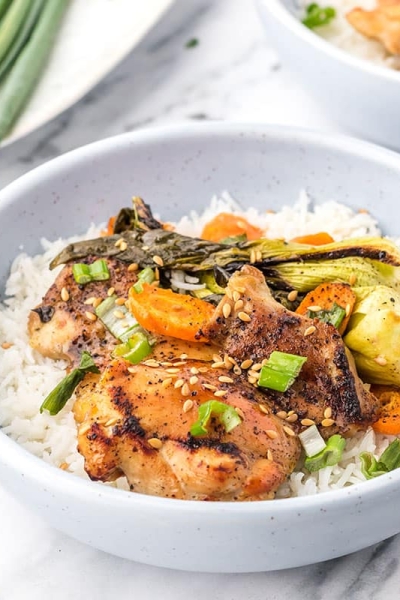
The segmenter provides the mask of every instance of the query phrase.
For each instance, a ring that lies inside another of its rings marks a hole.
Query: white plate
[[[47,67],[35,92],[26,108],[9,136],[1,143],[4,146],[30,133],[59,114],[77,101],[103,78],[115,65],[125,57],[173,2],[172,0],[72,0],[71,5],[68,9]]]

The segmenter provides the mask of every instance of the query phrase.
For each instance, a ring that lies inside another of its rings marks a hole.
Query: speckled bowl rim
[[[283,6],[281,0],[255,0],[259,10],[261,6],[273,16],[280,24],[291,32],[295,36],[307,44],[314,47],[316,51],[322,52],[331,58],[351,68],[363,71],[372,76],[388,81],[400,84],[400,72],[380,65],[376,65],[366,59],[359,58],[338,47],[316,34],[301,23],[287,8]]]
[[[282,516],[289,512],[298,511],[303,513],[327,508],[332,505],[344,507],[354,505],[355,500],[367,496],[371,499],[379,499],[383,492],[400,491],[400,469],[371,480],[340,489],[314,495],[283,499],[248,502],[207,502],[156,497],[118,489],[87,480],[59,469],[32,454],[6,435],[0,431],[0,451],[3,463],[12,471],[54,493],[82,498],[86,501],[102,501],[110,504],[114,509],[120,507],[143,507],[148,511],[167,513],[176,511],[195,514],[224,513],[272,518],[278,514]],[[115,148],[128,150],[133,145],[151,143],[168,139],[181,140],[214,136],[222,137],[236,135],[244,139],[256,136],[268,144],[268,139],[286,142],[294,139],[306,146],[311,144],[371,160],[398,171],[400,176],[400,155],[370,143],[342,135],[321,133],[301,128],[260,124],[222,123],[208,123],[151,128],[112,137],[79,148],[52,160],[36,168],[9,185],[0,192],[0,218],[3,208],[18,201],[18,197],[25,194],[41,180],[44,174],[47,178],[71,170],[83,161],[90,161]]]

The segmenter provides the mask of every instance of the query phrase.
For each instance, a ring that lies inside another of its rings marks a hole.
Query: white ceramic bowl
[[[51,238],[83,232],[91,221],[102,222],[136,194],[142,195],[156,210],[173,219],[192,208],[200,208],[208,203],[211,195],[227,189],[244,203],[262,208],[278,208],[297,199],[300,188],[304,188],[318,202],[334,199],[378,213],[387,232],[398,235],[400,157],[389,151],[342,137],[331,137],[299,130],[244,125],[211,124],[202,126],[146,131],[114,138],[88,146],[61,157],[31,172],[4,189],[0,195],[0,263],[1,291],[11,262],[22,242],[27,253],[38,252],[40,236]],[[315,496],[275,501],[236,503],[197,502],[158,498],[118,490],[84,480],[49,465],[32,455],[0,432],[0,482],[56,528],[86,543],[111,553],[141,562],[181,569],[222,572],[250,572],[292,567],[333,558],[365,547],[400,531],[400,470],[352,487]]]
[[[299,19],[299,12],[296,8],[296,0],[255,0],[270,42],[275,46],[292,73],[320,103],[331,118],[344,128],[361,137],[395,149],[400,150],[400,112],[399,108],[400,88],[400,72],[386,68],[356,57],[336,47],[304,26]]]

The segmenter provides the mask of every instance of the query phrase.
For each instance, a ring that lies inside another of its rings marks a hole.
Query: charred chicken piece
[[[267,394],[281,410],[294,411],[299,417],[298,422],[305,418],[314,420],[317,424],[323,424],[322,433],[331,436],[333,429],[346,432],[352,424],[364,429],[373,421],[377,405],[376,399],[364,386],[358,376],[351,356],[336,329],[331,325],[293,313],[274,300],[261,272],[250,266],[245,266],[230,279],[227,292],[217,309],[213,319],[202,332],[221,347],[224,351],[239,362],[249,359],[259,364],[275,350],[308,358],[299,376],[291,387],[284,393],[266,390]],[[330,416],[326,419],[326,408]]]
[[[346,15],[348,22],[359,32],[366,37],[379,40],[390,55],[400,55],[400,2],[397,0],[380,0],[378,7],[371,11],[366,10],[362,8],[355,8]]]
[[[243,378],[225,370],[212,369],[211,363],[189,361],[174,370],[152,362],[131,366],[124,362],[113,361],[100,376],[88,376],[78,389],[74,410],[78,431],[78,449],[85,459],[85,469],[92,480],[111,481],[122,475],[126,476],[132,490],[141,493],[174,498],[198,500],[251,500],[272,498],[277,488],[293,470],[300,453],[299,441],[283,421],[271,414],[266,414],[265,398]],[[192,437],[189,432],[192,425],[197,419],[199,406],[210,399],[219,400],[236,408],[243,419],[229,434],[217,418],[212,418],[207,427],[207,435]],[[216,388],[226,392],[223,397],[212,396]],[[232,382],[221,382],[220,377],[228,375]],[[264,402],[263,413],[259,406],[259,401]]]

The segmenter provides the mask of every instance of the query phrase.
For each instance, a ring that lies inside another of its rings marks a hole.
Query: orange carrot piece
[[[316,246],[328,244],[334,242],[334,240],[328,233],[324,232],[320,232],[318,233],[312,234],[296,237],[291,240],[291,242]]]
[[[189,341],[206,342],[206,338],[202,334],[201,329],[214,313],[214,307],[205,301],[186,295],[176,293],[171,290],[157,288],[148,284],[143,284],[143,292],[137,293],[132,287],[129,294],[129,309],[141,326],[147,330],[156,334],[169,336]]]
[[[371,392],[377,397],[381,404],[381,405],[378,411],[378,419],[372,426],[375,432],[390,435],[396,435],[400,434],[400,389],[391,386],[373,385],[371,388]]]
[[[210,241],[218,242],[228,237],[232,237],[242,234],[246,234],[248,240],[253,240],[261,238],[263,233],[261,229],[250,224],[245,218],[229,213],[221,213],[216,216],[204,226],[201,236],[201,238]]]
[[[326,283],[318,286],[312,291],[307,294],[296,310],[296,314],[307,315],[310,307],[320,307],[321,310],[332,310],[334,303],[346,310],[346,314],[338,330],[341,335],[343,335],[349,320],[356,301],[356,295],[348,284],[338,283]]]

